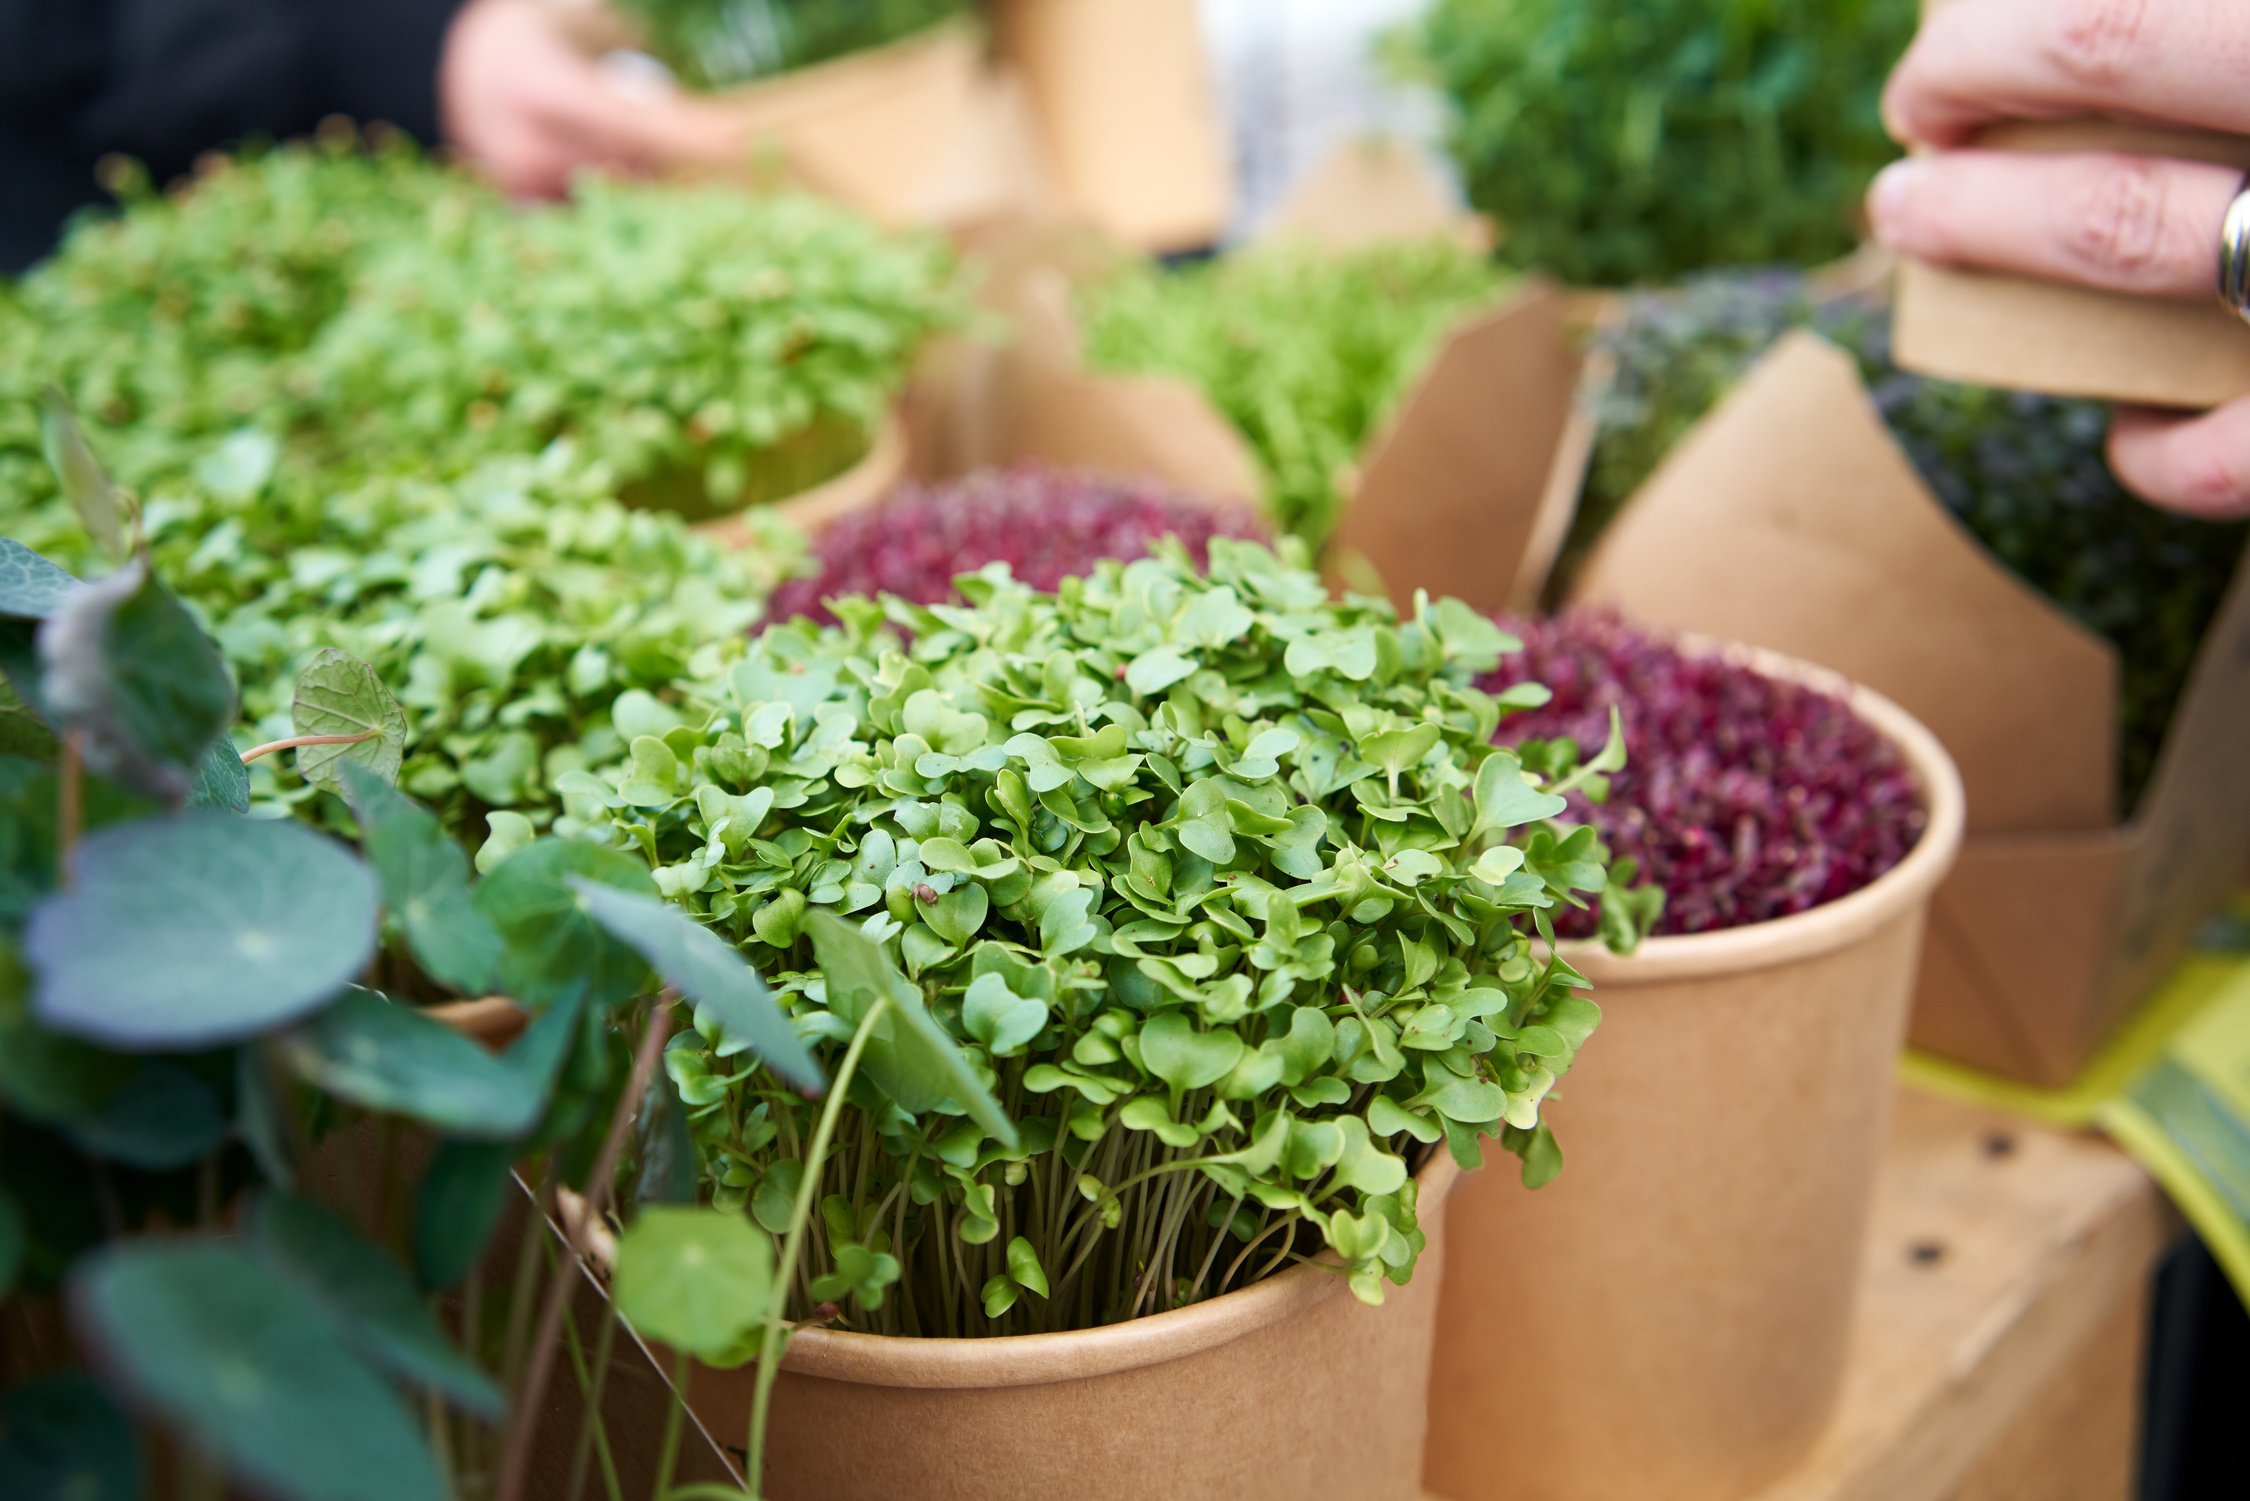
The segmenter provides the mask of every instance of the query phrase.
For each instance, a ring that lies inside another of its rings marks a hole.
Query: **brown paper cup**
[[[1889,701],[1862,689],[1850,695],[1856,711],[1904,749],[1927,795],[1929,827],[1905,861],[1863,891],[1807,913],[1723,933],[1655,938],[1625,959],[1594,948],[1571,952],[1605,1014],[1597,1033],[1545,1108],[1567,1157],[1559,1180],[1528,1194],[1504,1171],[1472,1175],[1448,1205],[1449,1253],[1432,1381],[1427,1486],[1448,1501],[1735,1501],[1800,1458],[1817,1438],[1838,1394],[1873,1181],[1882,1149],[1927,906],[1960,846],[1964,804],[1956,771],[1932,735]],[[1765,671],[1835,685],[1827,675],[1759,653]]]
[[[1072,208],[1113,236],[1146,250],[1164,252],[1199,248],[1216,241],[1234,211],[1234,186],[1194,0],[997,0],[992,9],[1002,58],[1024,78],[1060,190]]]
[[[898,42],[700,97],[697,103],[750,146],[739,163],[697,165],[674,174],[709,178],[757,174],[777,155],[780,167],[805,186],[891,224],[941,222],[934,184],[954,169],[954,158],[974,136],[983,76],[982,41],[974,25],[946,24]]]
[[[1459,1172],[1442,1152],[1420,1175],[1426,1247],[1411,1284],[1392,1288],[1380,1309],[1359,1304],[1336,1271],[1311,1264],[1205,1303],[1090,1331],[983,1339],[906,1339],[814,1329],[794,1335],[774,1395],[764,1496],[771,1501],[1143,1501],[1159,1498],[1274,1501],[1345,1495],[1360,1501],[1418,1501],[1427,1383],[1442,1264],[1443,1204]],[[691,1412],[722,1443],[739,1447],[748,1431],[755,1367],[724,1371],[697,1366],[688,1385]]]

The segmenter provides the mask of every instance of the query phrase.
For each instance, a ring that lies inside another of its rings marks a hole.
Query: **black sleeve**
[[[279,139],[305,133],[330,113],[389,122],[432,144],[438,135],[436,75],[445,33],[459,0],[0,0],[0,270],[18,269],[45,251],[68,213],[98,198],[92,168],[105,153],[140,158],[160,183],[187,169],[199,153],[260,137]]]

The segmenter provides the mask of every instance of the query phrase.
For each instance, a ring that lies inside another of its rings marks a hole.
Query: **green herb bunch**
[[[1831,0],[1815,14],[1774,0],[1439,0],[1396,43],[1408,69],[1433,79],[1453,105],[1450,145],[1474,204],[1503,226],[1502,256],[1588,286],[1665,281],[1705,267],[1776,262],[1815,264],[1852,247],[1859,198],[1874,171],[1897,154],[1879,119],[1880,90],[1917,24],[1915,0]]]
[[[967,0],[624,0],[620,8],[643,27],[650,50],[693,88],[722,88],[833,59],[902,39],[968,10]]]
[[[1545,699],[1535,684],[1495,700],[1472,685],[1510,643],[1458,601],[1424,604],[1406,621],[1375,599],[1332,602],[1319,578],[1253,543],[1217,538],[1204,575],[1176,542],[1037,595],[996,566],[962,579],[965,605],[840,600],[840,626],[775,625],[723,676],[690,691],[673,728],[633,739],[629,772],[571,779],[572,800],[605,801],[619,839],[649,859],[658,888],[739,948],[771,984],[849,1105],[824,1115],[705,1035],[680,1035],[665,1055],[708,1163],[710,1192],[779,1234],[794,1203],[818,1195],[805,1256],[782,1267],[796,1317],[835,1302],[852,1328],[953,1337],[1079,1328],[1177,1306],[1241,1286],[1326,1248],[1366,1301],[1409,1276],[1423,1241],[1412,1172],[1438,1142],[1471,1164],[1494,1133],[1540,1183],[1561,1165],[1538,1109],[1598,1016],[1551,943],[1553,913],[1605,890],[1607,859],[1592,830],[1547,827],[1573,786],[1594,785],[1620,762],[1616,743],[1552,786],[1489,741],[1504,711]],[[931,1066],[900,1014],[926,1019],[972,1061],[967,1082]]]
[[[1927,485],[1963,527],[2024,581],[2118,651],[2121,667],[2119,807],[2131,811],[2148,784],[2175,708],[2250,535],[2245,526],[2195,520],[2147,505],[2120,487],[2105,462],[2106,409],[2103,405],[1936,381],[1899,370],[1890,357],[1890,318],[1883,304],[1863,297],[1818,301],[1795,275],[1761,273],[1704,278],[1676,292],[1636,296],[1623,320],[1602,339],[1615,375],[1595,400],[1600,432],[1562,576],[1674,446],[1786,330],[1811,326],[1855,354],[1877,409]]]
[[[891,237],[845,210],[802,195],[761,197],[723,188],[587,183],[573,202],[522,210],[402,144],[366,151],[345,135],[216,165],[180,194],[158,197],[128,185],[122,214],[81,224],[54,259],[0,295],[0,327],[11,357],[0,377],[0,494],[52,496],[31,402],[52,381],[97,420],[93,434],[120,480],[141,491],[188,474],[214,443],[247,426],[282,440],[281,466],[332,482],[405,465],[448,476],[497,455],[533,453],[561,437],[635,504],[691,511],[731,508],[805,489],[858,460],[925,336],[954,319],[948,256],[935,241]]]
[[[369,261],[390,244],[505,213],[504,206],[471,178],[437,169],[401,138],[378,138],[367,149],[347,130],[234,160],[214,158],[190,186],[159,196],[137,169],[120,165],[109,176],[123,212],[82,220],[48,262],[0,291],[0,338],[9,354],[0,371],[0,492],[13,505],[57,492],[42,450],[36,396],[50,382],[70,393],[114,473],[134,489],[179,477],[204,457],[208,442],[249,423],[281,436],[305,420],[316,395],[300,368],[304,350],[345,306]]]
[[[283,684],[327,646],[350,651],[395,685],[413,720],[400,785],[432,806],[456,837],[479,839],[487,819],[523,835],[552,823],[556,775],[622,758],[613,709],[631,706],[693,670],[714,671],[735,653],[778,581],[804,558],[802,537],[773,521],[760,524],[752,547],[725,550],[668,516],[637,513],[615,502],[567,450],[487,461],[452,482],[390,473],[332,486],[279,472],[273,440],[246,430],[212,450],[192,478],[149,499],[144,518],[149,553],[201,615],[246,689],[244,716],[263,738],[287,734],[293,708]],[[77,566],[88,561],[67,506],[9,518],[9,531]],[[311,787],[260,773],[260,802],[322,810]]]
[[[309,355],[324,424],[341,452],[413,454],[452,464],[495,452],[527,453],[565,436],[642,503],[692,513],[727,510],[805,489],[860,458],[926,336],[953,322],[948,252],[935,239],[893,238],[849,212],[809,196],[756,197],[722,185],[698,188],[586,181],[570,205],[522,211],[390,247]]]
[[[1266,505],[1281,527],[1318,548],[1333,530],[1363,450],[1424,369],[1442,338],[1467,317],[1495,303],[1508,283],[1478,255],[1449,242],[1433,241],[1336,253],[1300,246],[1273,247],[1178,271],[1136,270],[1099,283],[1083,295],[1086,358],[1096,367],[1123,373],[1174,376],[1197,386],[1250,443],[1266,474]]]

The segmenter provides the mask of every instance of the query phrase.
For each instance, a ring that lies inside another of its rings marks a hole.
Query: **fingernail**
[[[1867,201],[1872,231],[1880,244],[1895,251],[1912,252],[1912,200],[1926,169],[1923,164],[1911,159],[1904,159],[1887,166],[1876,176],[1869,190]]]

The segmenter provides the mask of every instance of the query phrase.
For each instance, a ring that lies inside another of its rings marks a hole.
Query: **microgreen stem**
[[[243,764],[248,765],[266,756],[288,750],[325,746],[352,745],[380,737],[380,730],[350,735],[310,735],[291,737],[268,742],[241,753],[240,759]]]
[[[766,1314],[766,1325],[761,1342],[751,1418],[747,1457],[749,1492],[754,1498],[762,1493],[765,1444],[771,1396],[778,1370],[787,1299],[794,1282],[805,1233],[819,1191],[824,1161],[855,1072],[877,1024],[890,1007],[889,997],[878,995],[863,1017],[829,1085],[828,1094],[807,1151]]]
[[[591,1460],[598,1449],[608,1496],[614,1501],[622,1496],[622,1488],[606,1433],[602,1406],[618,1322],[613,1298],[601,1298],[600,1331],[596,1339],[590,1370],[575,1317],[565,1318],[565,1336],[583,1399],[585,1416],[573,1456],[566,1501],[582,1501]]]
[[[516,1395],[498,1492],[498,1501],[522,1501],[540,1411],[560,1340],[563,1316],[582,1269],[590,1238],[603,1213],[623,1146],[639,1101],[644,1097],[666,1039],[672,995],[668,990],[651,1009],[632,1067],[585,1185],[583,1212],[570,1228],[567,1243],[568,1256],[546,1287],[525,1378]],[[526,1226],[526,1235],[539,1237],[547,1225],[536,1221]]]
[[[675,1355],[671,1377],[671,1400],[668,1404],[655,1481],[650,1494],[659,1501],[668,1497],[682,1435],[688,1388],[692,1373],[693,1358],[684,1351]]]

